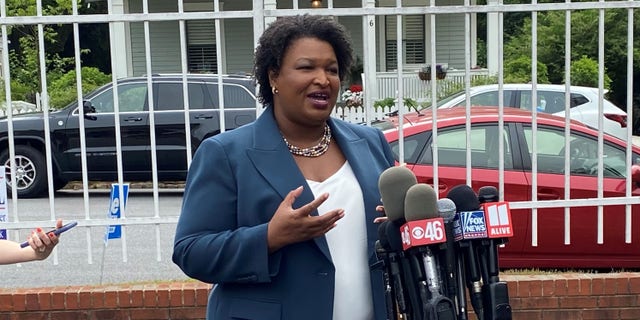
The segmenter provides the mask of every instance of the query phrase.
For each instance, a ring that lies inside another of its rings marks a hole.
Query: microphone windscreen
[[[439,215],[443,218],[445,222],[448,222],[453,220],[455,215],[456,210],[456,206],[455,204],[451,199],[447,198],[442,198],[437,201],[437,206]]]
[[[452,187],[446,197],[447,198],[451,199],[454,203],[458,212],[474,211],[479,209],[480,205],[477,194],[473,190],[470,186],[462,184]]]
[[[498,202],[499,200],[499,194],[497,188],[493,186],[482,186],[478,191],[478,198],[480,203],[491,202]]]
[[[389,168],[382,172],[379,178],[378,184],[385,212],[391,221],[396,221],[404,219],[404,212],[405,196],[408,189],[417,183],[417,179],[414,173],[404,166],[395,166]]]
[[[392,222],[391,222],[386,225],[386,237],[388,241],[391,251],[398,252],[403,251],[402,238],[400,232],[400,226],[399,226]]]
[[[413,221],[436,218],[438,217],[437,202],[437,196],[435,191],[429,184],[419,183],[410,187],[407,191],[404,202],[405,202],[404,208],[405,212],[404,214],[406,221]]]
[[[378,236],[379,242],[383,248],[387,250],[391,250],[391,249],[387,236],[387,229],[386,231],[387,226],[390,222],[388,220],[384,220],[378,227]]]

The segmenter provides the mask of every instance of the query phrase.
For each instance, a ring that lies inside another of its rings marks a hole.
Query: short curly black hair
[[[296,40],[309,37],[328,42],[333,48],[338,62],[339,76],[341,81],[344,79],[353,62],[353,50],[350,37],[344,26],[339,23],[331,17],[306,14],[279,18],[269,25],[259,39],[254,58],[254,72],[255,82],[259,85],[258,100],[265,105],[273,105],[273,96],[269,80],[269,71],[273,70],[279,72],[283,57],[290,45]]]

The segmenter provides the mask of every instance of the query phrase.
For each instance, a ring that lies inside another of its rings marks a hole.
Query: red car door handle
[[[538,194],[538,199],[541,200],[556,200],[560,198],[559,195],[553,192],[549,192],[539,191]]]

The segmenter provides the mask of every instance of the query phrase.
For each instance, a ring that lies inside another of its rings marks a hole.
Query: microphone
[[[464,264],[466,285],[469,291],[470,302],[477,316],[478,320],[484,320],[482,284],[479,268],[479,263],[476,251],[476,239],[487,238],[487,230],[483,211],[481,209],[477,194],[467,185],[457,185],[452,188],[446,196],[454,202],[457,211],[453,223],[453,231],[455,240],[458,241],[459,248],[462,252],[462,264]]]
[[[423,183],[419,183],[410,187],[406,194],[405,201],[405,218],[407,222],[400,228],[403,236],[403,247],[405,251],[409,251],[414,259],[422,258],[422,266],[418,265],[416,274],[420,281],[418,285],[423,304],[425,319],[456,320],[456,309],[453,301],[443,294],[443,283],[440,276],[441,271],[434,251],[446,250],[446,235],[443,218],[438,215],[437,202],[437,195],[432,187]],[[444,243],[443,248],[439,245]],[[423,267],[424,273],[421,273]]]
[[[385,290],[385,302],[387,309],[387,320],[397,320],[397,315],[396,311],[397,307],[395,296],[394,281],[391,275],[394,271],[398,269],[397,261],[393,267],[391,260],[395,260],[395,253],[392,252],[386,236],[386,226],[389,222],[384,220],[378,227],[378,239],[375,243],[375,250],[378,261],[369,267],[371,270],[382,269],[383,273],[383,278]]]
[[[512,317],[512,310],[509,302],[508,287],[506,283],[499,280],[498,253],[498,245],[506,243],[509,237],[513,236],[513,230],[509,205],[507,202],[499,202],[498,190],[492,186],[486,186],[479,189],[478,198],[482,206],[487,224],[488,234],[488,239],[483,240],[481,251],[482,258],[486,271],[485,279],[482,289],[484,301],[484,314],[485,320],[510,320]]]
[[[395,166],[387,169],[382,172],[378,181],[378,185],[385,213],[389,219],[384,228],[384,237],[388,242],[391,254],[390,255],[391,275],[398,308],[401,314],[411,315],[412,319],[421,319],[420,308],[415,307],[420,304],[415,290],[411,290],[403,284],[407,284],[413,286],[414,282],[409,263],[402,250],[402,242],[399,227],[404,221],[404,212],[405,196],[408,189],[417,183],[417,179],[414,173],[405,166]]]
[[[445,279],[446,296],[450,298],[455,304],[459,320],[467,320],[466,299],[464,279],[461,262],[458,258],[457,249],[454,240],[453,225],[453,221],[455,217],[456,209],[455,203],[450,198],[442,198],[437,201],[438,214],[443,218],[446,237],[446,248],[443,259],[445,261],[443,271],[443,279]]]
[[[404,166],[395,166],[387,169],[381,173],[378,181],[378,185],[385,213],[391,221],[397,224],[401,224],[404,223],[404,214],[405,196],[409,188],[417,183],[417,179],[414,173]]]
[[[418,295],[418,291],[415,286],[416,282],[411,267],[409,258],[402,249],[402,238],[397,225],[390,221],[386,226],[386,236],[392,251],[397,253],[395,262],[397,267],[392,273],[395,289],[399,313],[406,315],[401,318],[410,320],[413,319],[418,320],[423,319],[423,315],[422,310],[419,306],[421,305]]]

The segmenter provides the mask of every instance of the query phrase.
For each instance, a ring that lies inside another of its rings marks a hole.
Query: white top
[[[317,209],[320,215],[334,209],[342,208],[345,212],[344,217],[337,221],[337,225],[325,235],[328,244],[335,269],[335,280],[333,320],[373,320],[373,305],[367,251],[366,221],[363,196],[358,182],[348,162],[346,160],[344,165],[334,174],[323,182],[307,181],[315,197],[323,193],[329,193],[329,198]]]

